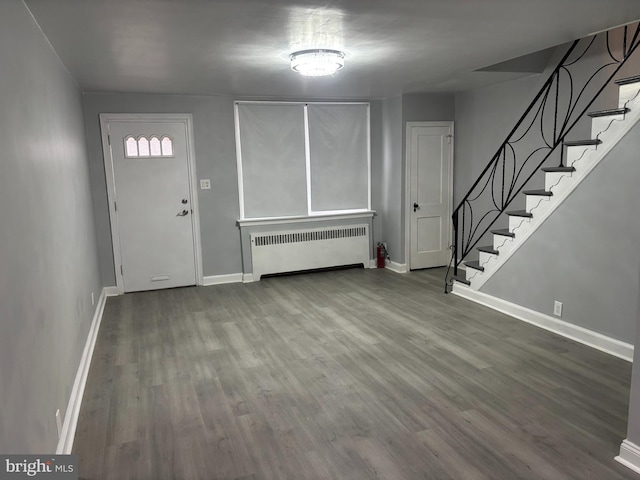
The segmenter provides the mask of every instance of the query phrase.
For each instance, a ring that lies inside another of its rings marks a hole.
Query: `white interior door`
[[[113,177],[112,215],[117,223],[117,237],[113,250],[119,247],[120,265],[115,265],[121,275],[125,292],[143,291],[197,284],[194,233],[193,209],[186,124],[182,122],[109,120],[107,124]]]
[[[448,261],[450,253],[448,248],[451,228],[452,178],[452,141],[453,123],[411,122],[407,124],[407,151],[409,163],[409,178],[410,250],[409,269],[417,269],[444,266]]]

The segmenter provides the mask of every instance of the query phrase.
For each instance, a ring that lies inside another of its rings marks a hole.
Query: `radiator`
[[[260,280],[261,276],[267,274],[302,271],[306,270],[356,264],[363,264],[365,268],[369,266],[369,225],[351,225],[347,226],[273,232],[250,233],[253,270],[253,281]]]

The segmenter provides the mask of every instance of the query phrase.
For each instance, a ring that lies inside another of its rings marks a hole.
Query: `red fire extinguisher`
[[[387,252],[383,243],[378,243],[377,248],[377,268],[385,268],[385,261]]]

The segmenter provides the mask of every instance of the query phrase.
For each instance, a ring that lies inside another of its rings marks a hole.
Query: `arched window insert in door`
[[[141,158],[164,157],[173,157],[174,153],[173,140],[167,135],[161,136],[153,135],[149,137],[143,135],[138,137],[128,136],[124,139],[124,149],[126,158]]]

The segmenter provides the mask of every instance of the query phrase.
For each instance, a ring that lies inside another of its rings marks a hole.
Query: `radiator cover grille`
[[[262,275],[276,273],[293,272],[312,269],[357,264],[362,264],[368,268],[370,243],[369,234],[369,225],[347,225],[312,229],[254,233],[250,234],[253,269],[253,280],[259,280]]]
[[[334,228],[329,230],[315,230],[281,233],[259,234],[254,237],[256,247],[284,244],[319,241],[324,240],[359,237],[364,237],[368,236],[366,225],[357,227]]]

